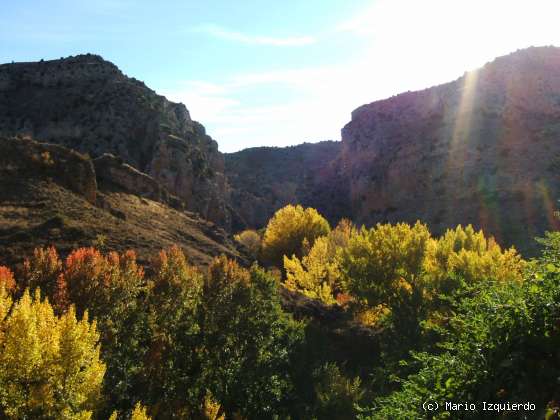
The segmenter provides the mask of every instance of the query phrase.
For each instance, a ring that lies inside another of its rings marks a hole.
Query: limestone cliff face
[[[142,172],[147,173],[187,203],[188,208],[227,228],[230,222],[225,200],[224,162],[216,142],[205,133],[204,127],[191,119],[188,111],[183,104],[172,103],[148,88],[142,82],[127,77],[114,65],[98,56],[88,54],[57,60],[29,63],[16,63],[0,65],[0,135],[28,135],[40,141],[60,144],[95,157],[110,153]]]
[[[560,48],[546,47],[523,50],[497,59],[477,71],[468,73],[454,82],[417,92],[410,92],[360,107],[352,113],[352,121],[342,129],[342,149],[340,158],[349,187],[351,212],[356,223],[394,222],[424,220],[437,232],[454,225],[471,223],[493,235],[504,245],[514,245],[523,252],[535,249],[533,238],[548,229],[558,228],[558,222],[553,216],[560,193]]]

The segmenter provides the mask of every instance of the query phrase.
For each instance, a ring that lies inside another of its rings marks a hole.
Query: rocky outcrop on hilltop
[[[3,179],[14,178],[34,178],[41,177],[47,179],[56,179],[58,184],[71,191],[82,196],[91,204],[95,204],[97,199],[97,185],[94,167],[90,159],[76,152],[57,145],[47,144],[41,144],[27,138],[0,138],[0,172]]]
[[[230,221],[225,201],[224,161],[216,142],[207,135],[203,126],[191,119],[185,105],[170,102],[147,87],[142,82],[126,76],[114,65],[95,55],[87,54],[58,60],[0,65],[0,136],[27,135],[40,141],[59,144],[94,157],[109,153],[121,158],[125,163],[152,177],[169,191],[186,202],[189,209],[198,212],[201,216],[228,228]]]
[[[468,73],[454,82],[417,92],[410,92],[360,107],[352,113],[352,120],[342,129],[342,148],[340,159],[350,186],[350,205],[354,220],[358,223],[390,222],[424,220],[437,233],[450,226],[471,223],[493,235],[504,245],[512,245],[529,254],[535,247],[533,237],[560,226],[553,215],[560,192],[560,49],[551,47],[527,49],[499,58],[476,71]]]
[[[168,190],[152,177],[132,167],[113,155],[106,153],[99,157],[92,160],[99,181],[114,185],[130,193],[169,205],[175,208],[184,208],[184,202],[174,195],[170,194]]]
[[[347,197],[348,187],[342,183],[343,179],[339,175],[340,169],[335,159],[340,152],[340,142],[327,141],[313,144],[308,143],[283,148],[273,147],[261,147],[246,149],[235,153],[225,154],[226,174],[231,188],[229,193],[234,232],[248,227],[259,228],[265,226],[274,212],[285,205],[298,203],[318,208],[333,222],[347,215]]]

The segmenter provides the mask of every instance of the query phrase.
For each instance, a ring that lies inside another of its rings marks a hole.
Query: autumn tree
[[[66,258],[63,275],[67,290],[69,300],[76,305],[79,310],[87,308],[97,317],[106,315],[110,310],[114,309],[114,304],[132,299],[142,285],[144,273],[142,268],[137,265],[135,252],[129,250],[121,255],[115,252],[104,255],[94,248],[81,248],[74,251]]]
[[[294,255],[301,258],[307,253],[317,238],[328,234],[330,230],[327,220],[322,216],[313,208],[304,208],[299,205],[288,205],[277,211],[268,223],[264,235],[262,245],[262,258],[265,263],[282,268],[284,255],[290,257]]]
[[[135,253],[131,251],[120,254],[112,252],[105,255],[93,248],[80,248],[71,252],[63,263],[59,258],[55,248],[35,249],[33,256],[25,261],[22,273],[23,285],[34,290],[41,289],[53,304],[56,313],[64,313],[71,304],[75,305],[78,316],[86,311],[96,319],[103,348],[102,358],[107,367],[104,384],[111,405],[115,408],[126,410],[130,409],[136,400],[134,388],[139,386],[141,374],[142,358],[147,350],[147,321],[142,299],[145,294],[145,284],[143,268],[137,264]]]
[[[128,415],[123,415],[119,417],[117,412],[115,410],[109,418],[109,420],[117,420],[120,418],[124,419],[128,418],[131,420],[151,420],[151,417],[147,413],[147,409],[141,403],[137,403],[132,410]]]
[[[15,290],[16,286],[15,280],[12,271],[8,268],[4,266],[0,266],[0,288],[4,288],[6,292],[11,292]]]
[[[317,238],[307,255],[300,259],[295,255],[291,257],[284,256],[284,267],[286,274],[285,284],[288,289],[302,293],[311,298],[319,299],[327,304],[336,304],[336,297],[342,290],[338,253],[347,246],[351,236],[357,229],[347,220],[342,220],[337,227],[325,236]]]
[[[0,413],[7,418],[57,418],[80,419],[91,418],[93,411],[97,409],[101,400],[101,387],[106,367],[100,359],[99,335],[95,323],[88,322],[86,313],[82,320],[77,320],[73,306],[60,317],[56,316],[48,301],[40,299],[39,290],[33,299],[26,290],[20,300],[12,304],[4,289],[0,287]]]
[[[362,228],[359,233],[351,237],[346,248],[342,249],[340,267],[345,285],[350,292],[371,306],[382,304],[393,306],[400,303],[407,296],[422,286],[421,276],[426,249],[431,236],[426,226],[418,222],[413,226],[403,223],[394,225],[386,224],[379,224],[371,229]]]
[[[471,224],[464,228],[460,225],[453,229],[447,230],[440,238],[431,240],[427,248],[426,257],[424,267],[427,277],[433,289],[440,293],[444,292],[449,294],[457,286],[453,278],[460,278],[468,284],[487,279],[493,279],[499,281],[521,281],[525,263],[513,247],[503,251],[492,237],[486,238],[482,230],[476,232]]]
[[[249,252],[252,258],[257,259],[260,253],[262,240],[261,235],[257,231],[250,229],[241,232],[233,237],[237,242],[243,245]]]
[[[63,266],[55,247],[49,247],[47,248],[36,248],[31,257],[25,259],[22,272],[21,279],[23,289],[28,288],[32,293],[36,288],[40,288],[43,293],[50,298],[51,302],[54,302],[54,295],[59,294],[58,300],[61,301],[54,304],[60,303],[67,307],[67,302],[62,302],[65,298],[64,282],[60,277],[62,272]]]

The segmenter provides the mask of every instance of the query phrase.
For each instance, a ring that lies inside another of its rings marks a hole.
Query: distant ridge
[[[318,208],[331,219],[336,219],[345,215],[345,202],[338,197],[333,201],[331,196],[337,193],[335,189],[339,171],[334,160],[341,152],[341,142],[325,141],[317,143],[305,143],[300,145],[281,148],[273,147],[258,147],[246,149],[235,153],[225,154],[226,173],[230,187],[230,202],[235,214],[234,222],[234,230],[240,230],[247,227],[263,227],[276,210],[290,203],[298,203]],[[328,206],[332,202],[340,203],[340,206]]]

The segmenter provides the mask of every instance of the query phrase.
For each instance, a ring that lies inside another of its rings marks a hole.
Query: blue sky
[[[560,26],[556,21],[560,11],[559,0],[470,0],[379,0],[231,1],[54,0],[48,1],[0,0],[0,62],[49,59],[89,52],[99,54],[118,65],[127,75],[141,80],[159,93],[186,104],[193,118],[201,122],[218,142],[222,151],[232,151],[259,145],[281,146],[329,139],[340,140],[340,130],[350,119],[351,111],[363,104],[408,90],[415,90],[452,80],[498,56],[532,45],[560,45]]]

